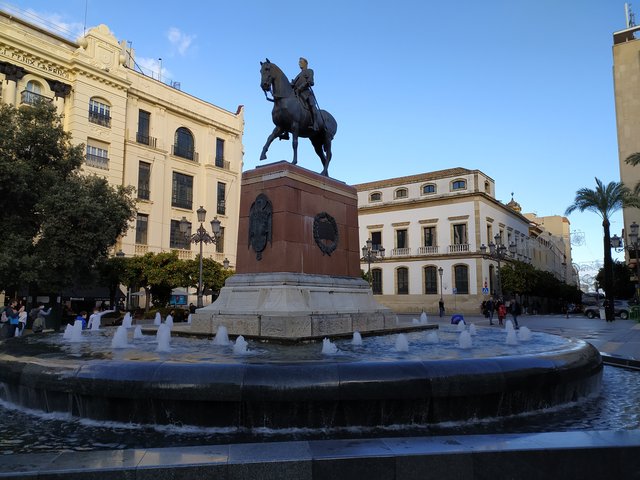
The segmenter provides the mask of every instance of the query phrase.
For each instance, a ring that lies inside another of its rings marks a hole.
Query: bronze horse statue
[[[268,138],[262,150],[260,160],[265,160],[267,151],[270,145],[276,138],[287,139],[292,135],[293,157],[292,164],[297,164],[297,155],[298,137],[309,138],[323,165],[322,175],[328,176],[328,167],[332,156],[331,149],[331,142],[337,131],[337,123],[331,114],[323,110],[318,110],[318,130],[312,130],[313,122],[312,115],[307,106],[295,94],[289,80],[278,66],[266,59],[266,62],[261,62],[261,86],[267,100],[274,102],[272,113],[272,120],[276,126]],[[268,98],[267,94],[270,90],[273,98]]]

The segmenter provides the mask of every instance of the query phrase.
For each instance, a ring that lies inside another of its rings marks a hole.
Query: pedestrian
[[[444,316],[445,312],[445,307],[444,303],[442,299],[440,299],[438,304],[439,306],[439,315],[441,319]]]
[[[498,301],[498,315],[499,325],[502,326],[507,312],[506,306],[502,300]]]
[[[82,325],[82,329],[86,329],[87,325],[87,320],[86,315],[87,317],[87,312],[83,310],[83,311],[80,312],[75,319],[75,321],[81,321]]]
[[[488,314],[490,325],[493,325],[493,321],[494,311],[495,305],[493,300],[489,299],[487,302],[486,306]]]
[[[513,318],[514,325],[516,329],[519,329],[519,326],[517,318],[521,313],[521,307],[519,303],[515,298],[511,305],[511,311]]]
[[[52,307],[45,311],[45,305],[41,304],[38,308],[38,312],[36,318],[33,323],[32,328],[33,333],[40,333],[45,329],[46,325],[46,317],[51,313]]]

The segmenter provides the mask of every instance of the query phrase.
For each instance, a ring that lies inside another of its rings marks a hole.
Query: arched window
[[[422,186],[422,194],[424,195],[428,194],[432,194],[436,193],[436,185],[434,184],[426,184]]]
[[[100,126],[110,127],[110,106],[104,101],[100,99],[95,98],[91,98],[89,102],[89,114],[88,118],[91,123],[102,125]]]
[[[424,273],[425,289],[424,294],[438,294],[438,274],[436,266],[425,266],[424,269]]]
[[[370,202],[376,202],[381,201],[382,197],[382,196],[381,192],[374,192],[370,194],[369,199]]]
[[[409,285],[408,268],[404,267],[400,267],[396,270],[397,282],[397,294],[409,294]]]
[[[458,294],[469,294],[468,266],[464,265],[455,265],[454,268],[454,276],[456,292]]]
[[[42,88],[40,83],[32,80],[27,83],[25,91],[22,92],[22,96],[21,100],[23,104],[34,105],[38,100],[46,98],[41,95]]]
[[[173,150],[173,154],[177,156],[191,160],[194,160],[194,139],[192,133],[187,128],[181,127],[176,130],[175,134]]]
[[[400,188],[396,190],[394,196],[396,199],[400,199],[407,198],[408,196],[408,190],[405,188]]]
[[[458,190],[462,190],[466,189],[466,181],[464,180],[454,180],[451,185],[451,190],[453,191]]]
[[[490,183],[487,181],[486,180],[484,185],[485,191],[486,193],[490,193]]]
[[[382,294],[383,289],[382,282],[382,269],[376,268],[371,270],[372,282],[372,293],[378,295]]]

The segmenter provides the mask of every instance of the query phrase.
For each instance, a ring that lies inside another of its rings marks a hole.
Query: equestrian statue
[[[331,144],[337,130],[337,123],[330,113],[318,108],[316,99],[311,88],[314,84],[313,70],[308,68],[308,63],[306,59],[300,57],[299,64],[301,71],[291,83],[279,67],[268,60],[261,62],[261,87],[267,99],[274,103],[272,111],[272,120],[276,127],[269,136],[262,150],[260,160],[265,160],[269,146],[276,138],[287,140],[292,134],[293,158],[292,164],[297,164],[297,155],[298,137],[309,138],[316,153],[320,158],[323,166],[322,175],[328,176],[328,167],[332,157]],[[268,97],[267,92],[271,92],[272,98]]]

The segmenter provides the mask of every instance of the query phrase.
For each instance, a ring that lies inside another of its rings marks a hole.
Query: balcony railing
[[[423,246],[418,248],[418,254],[421,255],[430,255],[437,254],[438,252],[438,246]]]
[[[470,244],[467,243],[463,244],[457,244],[449,245],[449,253],[458,253],[469,252],[469,245]]]
[[[148,253],[149,249],[148,245],[136,244],[135,246],[134,255],[139,256],[146,255],[144,254]]]
[[[189,260],[193,258],[193,253],[191,250],[179,249],[171,249],[171,253],[175,252],[180,260]]]
[[[142,133],[138,132],[136,134],[136,141],[137,143],[147,145],[153,148],[156,148],[157,144],[157,140],[155,137],[151,137]]]
[[[137,198],[140,199],[145,200],[149,200],[150,198],[150,190],[148,187],[144,187],[140,186],[137,191]]]
[[[39,101],[51,101],[51,99],[42,95],[28,90],[21,91],[21,104],[35,105]]]
[[[230,163],[229,161],[225,161],[224,158],[216,157],[214,160],[214,165],[219,168],[221,168],[225,170],[230,170]]]
[[[392,249],[391,256],[395,257],[399,257],[410,256],[411,254],[411,249],[409,248],[394,248],[396,249]]]
[[[88,119],[92,123],[98,124],[105,127],[110,127],[111,117],[107,114],[105,114],[93,111],[89,111]]]
[[[179,157],[198,162],[198,153],[194,152],[193,148],[186,147],[179,145],[172,145],[172,154]]]
[[[110,158],[91,154],[86,153],[86,164],[93,167],[108,170],[109,168],[109,159]]]

